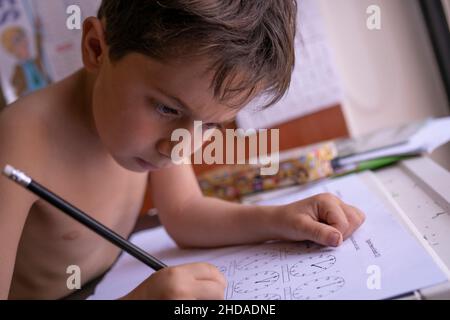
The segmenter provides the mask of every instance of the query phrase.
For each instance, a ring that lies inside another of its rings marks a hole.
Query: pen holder
[[[264,176],[260,174],[261,166],[229,166],[208,172],[198,177],[198,181],[203,194],[206,196],[218,198],[230,201],[240,201],[243,196],[284,187],[308,183],[323,178],[331,176],[334,172],[330,161],[335,158],[337,153],[334,143],[330,142],[305,149],[300,150],[295,156],[283,161],[279,161],[279,169],[277,174]]]

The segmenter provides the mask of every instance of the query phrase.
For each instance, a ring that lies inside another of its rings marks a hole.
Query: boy
[[[215,247],[280,239],[294,241],[311,240],[324,245],[337,246],[362,224],[365,215],[331,195],[321,195],[285,206],[273,207],[246,206],[203,197],[190,166],[173,166],[171,159],[171,133],[178,128],[193,130],[193,120],[201,120],[210,128],[232,120],[243,106],[259,93],[270,93],[276,102],[288,88],[294,60],[294,46],[296,6],[294,0],[249,1],[191,0],[156,1],[104,0],[99,12],[99,19],[92,17],[84,21],[82,47],[84,68],[70,77],[48,88],[24,98],[0,115],[0,167],[8,163],[27,172],[36,179],[126,238],[132,230],[142,203],[147,180],[150,173],[152,195],[163,225],[180,247]],[[118,256],[119,250],[79,224],[2,177],[0,186],[0,299],[56,299],[68,295],[66,268],[71,265],[80,266],[83,284],[105,272]],[[124,299],[224,299],[225,280],[218,270],[207,264],[191,264],[160,270],[127,295]]]

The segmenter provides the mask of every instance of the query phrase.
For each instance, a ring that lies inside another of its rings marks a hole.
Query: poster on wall
[[[79,14],[79,20],[83,21],[87,16],[96,15],[101,0],[48,0],[44,1],[32,0],[9,0],[0,2],[0,74],[1,90],[5,104],[11,104],[19,98],[46,87],[53,82],[58,81],[68,76],[82,66],[81,55],[81,43],[82,29],[80,23],[78,28],[68,28],[67,21],[75,14]],[[75,5],[78,10],[73,10]]]
[[[260,106],[267,102],[264,97],[252,101],[237,117],[237,125],[245,130],[252,129],[274,128],[279,125],[309,114],[340,104],[343,95],[340,80],[336,68],[332,51],[325,30],[324,23],[316,0],[298,0],[298,31],[296,41],[296,64],[293,72],[291,84],[288,92],[280,102],[262,111]]]

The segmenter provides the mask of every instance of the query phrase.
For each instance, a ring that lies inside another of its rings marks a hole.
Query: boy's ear
[[[83,25],[82,48],[82,57],[83,63],[85,67],[88,71],[95,72],[99,69],[105,58],[107,57],[108,51],[105,39],[105,35],[103,26],[102,22],[98,19],[94,17],[89,17],[84,21]]]

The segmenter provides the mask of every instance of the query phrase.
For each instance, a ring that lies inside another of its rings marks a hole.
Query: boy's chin
[[[142,163],[139,163],[136,158],[130,158],[126,159],[115,157],[113,157],[114,161],[121,167],[126,170],[137,173],[147,173],[157,171],[160,169],[152,166],[146,166]]]
[[[129,171],[140,173],[149,173],[154,172],[173,167],[175,164],[170,161],[159,166],[146,161],[143,159],[138,157],[122,158],[113,156],[114,161],[121,167]]]
[[[157,171],[163,169],[160,167],[156,166],[149,162],[141,158],[137,157],[135,157],[134,159],[133,157],[134,164],[138,165],[137,166],[137,170],[138,170],[141,172],[152,172]]]

